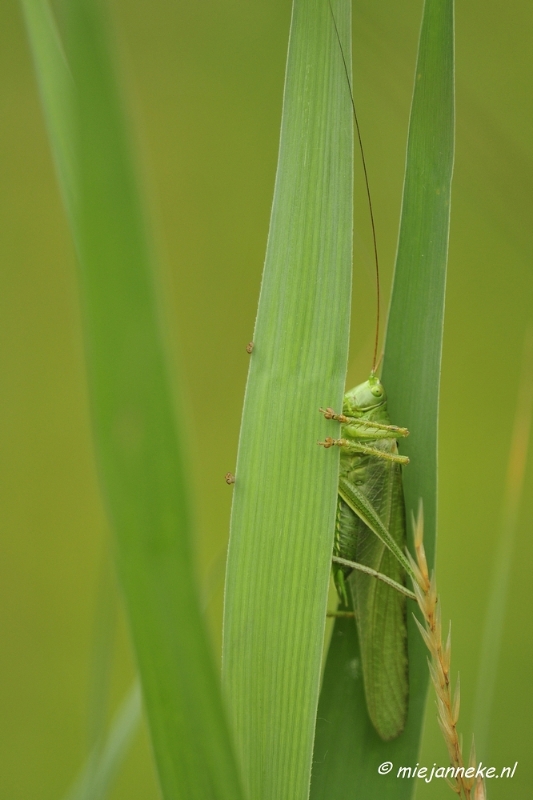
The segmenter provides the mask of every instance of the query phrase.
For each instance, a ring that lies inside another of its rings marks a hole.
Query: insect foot
[[[317,444],[322,446],[327,449],[333,446],[341,446],[341,447],[350,445],[346,439],[335,439],[328,437],[322,442],[318,442]]]
[[[336,414],[332,408],[328,407],[326,409],[320,408],[319,412],[324,414],[325,419],[330,419],[338,421],[344,423],[349,422],[346,416],[342,414]]]

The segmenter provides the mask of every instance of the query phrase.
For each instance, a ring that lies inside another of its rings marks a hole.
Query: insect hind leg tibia
[[[395,590],[411,599],[416,600],[416,595],[404,586],[386,575],[357,562],[350,561],[341,557],[333,556],[331,561],[346,566],[364,573],[379,580],[395,589]]]

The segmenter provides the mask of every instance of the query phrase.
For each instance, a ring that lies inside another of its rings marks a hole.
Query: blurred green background
[[[3,0],[0,9],[1,196],[0,219],[1,498],[2,557],[0,583],[2,624],[0,797],[12,800],[61,798],[86,756],[95,701],[94,672],[102,666],[102,627],[113,625],[108,708],[115,709],[131,682],[133,670],[125,623],[109,583],[106,517],[99,494],[91,438],[73,248],[55,179],[20,9],[15,0]],[[290,0],[191,4],[178,0],[112,1],[118,55],[159,255],[170,353],[182,375],[196,507],[198,570],[217,654],[220,647],[222,584],[231,497],[223,475],[234,468],[248,357],[244,347],[252,337],[275,173],[290,6]],[[440,514],[438,572],[444,619],[453,619],[453,672],[460,670],[462,691],[461,730],[469,743],[483,624],[501,521],[504,485],[526,330],[533,322],[531,45],[533,6],[520,0],[506,13],[495,0],[474,0],[457,8],[457,142],[443,367],[440,439]],[[422,2],[354,3],[354,91],[365,143],[378,230],[385,299],[389,292],[399,216],[407,125]],[[533,492],[530,457],[518,525],[487,751],[479,757],[498,768],[519,761],[514,781],[489,784],[489,798],[525,797],[533,782],[529,742],[533,714],[531,593]],[[356,260],[349,385],[366,378],[370,367],[374,319],[374,280],[361,174],[357,171]],[[145,731],[138,735],[111,794],[112,800],[158,797]],[[430,698],[421,764],[448,763]],[[435,783],[418,787],[420,798],[451,797],[448,787]]]

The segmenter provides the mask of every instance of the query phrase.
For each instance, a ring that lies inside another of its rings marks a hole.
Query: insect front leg
[[[353,416],[342,414],[336,414],[332,408],[329,407],[325,409],[321,408],[318,410],[324,414],[325,419],[338,421],[344,425],[348,425],[358,431],[358,435],[365,438],[395,438],[406,437],[410,434],[407,428],[382,423]]]

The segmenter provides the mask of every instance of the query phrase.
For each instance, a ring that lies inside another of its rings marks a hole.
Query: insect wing
[[[406,598],[394,589],[364,573],[354,571],[348,578],[356,615],[368,712],[375,728],[385,741],[399,736],[405,725],[408,702],[407,638],[406,625]],[[365,500],[379,516],[384,526],[402,553],[405,549],[406,537],[405,511],[400,465],[377,458],[371,458],[367,467],[367,478],[364,490]],[[397,558],[377,535],[362,521],[360,509],[352,508],[357,529],[356,561],[390,577],[400,584],[405,584],[405,572]],[[397,449],[394,439],[376,443],[381,448],[395,453]],[[343,498],[349,502],[348,494],[343,492]]]

